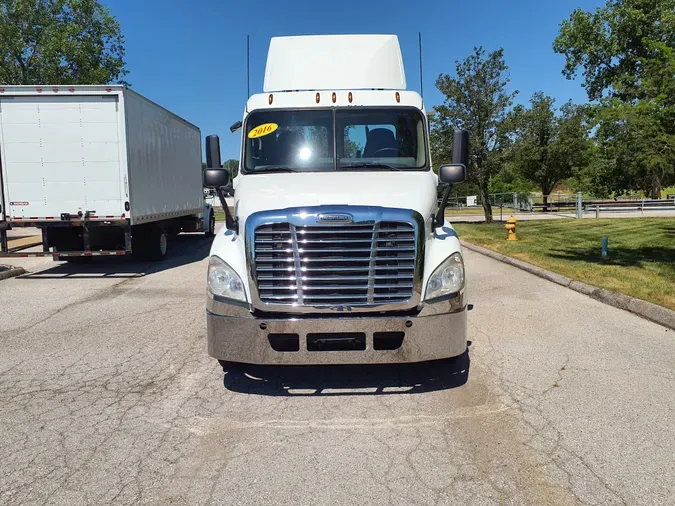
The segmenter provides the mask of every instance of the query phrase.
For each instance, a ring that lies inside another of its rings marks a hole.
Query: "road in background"
[[[0,427],[0,503],[5,504],[235,504],[344,505],[421,504],[672,504],[675,496],[675,443],[674,334],[659,326],[478,254],[465,251],[471,304],[469,354],[457,361],[414,365],[326,367],[250,367],[223,375],[216,361],[206,356],[204,311],[206,259],[210,242],[199,235],[180,235],[166,261],[154,265],[133,263],[130,259],[99,259],[86,266],[71,266],[42,259],[13,262],[31,270],[29,275],[0,282]]]

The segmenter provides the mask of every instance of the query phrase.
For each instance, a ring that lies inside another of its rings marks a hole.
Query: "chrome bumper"
[[[414,316],[358,315],[353,316],[300,317],[288,315],[260,318],[253,316],[247,308],[207,299],[207,342],[208,352],[212,357],[222,360],[255,364],[333,364],[418,362],[458,356],[465,352],[467,340],[466,309],[462,294],[455,298],[433,304],[423,304],[422,310]],[[308,334],[359,333],[365,334],[365,350],[308,351]],[[378,350],[374,348],[374,336],[375,332],[403,332],[404,336],[401,346],[394,350]],[[298,334],[299,351],[275,351],[270,343],[269,334]]]

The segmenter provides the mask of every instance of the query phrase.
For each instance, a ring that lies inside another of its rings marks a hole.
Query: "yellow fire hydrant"
[[[507,221],[505,225],[505,228],[507,232],[507,239],[505,240],[513,241],[517,240],[516,231],[516,219],[512,215]]]

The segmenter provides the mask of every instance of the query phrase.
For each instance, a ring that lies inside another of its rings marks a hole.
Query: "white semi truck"
[[[439,206],[437,199],[438,181],[451,185],[465,180],[468,162],[468,131],[455,131],[452,163],[432,171],[425,108],[420,94],[408,90],[397,36],[384,35],[274,37],[270,42],[263,93],[249,97],[243,120],[230,128],[242,132],[240,169],[233,181],[234,207],[227,212],[226,227],[215,237],[210,253],[207,280],[207,342],[209,354],[229,368],[229,363],[296,364],[413,362],[461,356],[467,348],[466,285],[461,247],[453,227],[443,218],[449,188]],[[204,185],[216,189],[223,201],[223,187],[229,183],[229,174],[221,168],[218,137],[208,136]]]
[[[169,237],[182,231],[213,233],[215,225],[212,206],[205,204],[202,182],[201,133],[197,127],[129,89],[121,86],[0,86],[0,181],[2,188],[0,203],[0,256],[51,256],[56,259],[75,260],[98,255],[124,255],[133,253],[141,258],[157,260],[166,256]],[[6,230],[18,227],[38,227],[42,233],[43,252],[9,252]]]

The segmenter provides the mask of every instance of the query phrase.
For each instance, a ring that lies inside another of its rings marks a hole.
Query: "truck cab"
[[[460,242],[443,215],[447,195],[439,207],[436,193],[439,182],[454,184],[466,178],[468,134],[460,131],[453,147],[453,164],[440,167],[438,177],[431,167],[426,110],[419,93],[407,90],[398,38],[391,35],[335,35],[272,38],[268,55],[264,92],[249,97],[241,125],[242,146],[239,172],[232,182],[234,205],[227,213],[226,227],[216,235],[210,253],[207,281],[207,341],[209,354],[221,361],[263,364],[299,364],[415,362],[459,356],[466,350],[466,283]],[[230,176],[220,165],[219,141],[214,135],[207,138],[207,169],[204,174],[204,186],[215,188],[224,204],[223,189]]]

